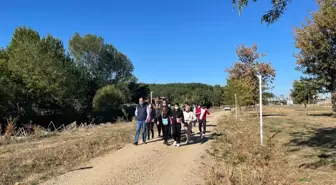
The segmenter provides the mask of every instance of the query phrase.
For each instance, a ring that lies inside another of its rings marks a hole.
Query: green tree
[[[318,89],[316,85],[313,81],[303,79],[298,81],[296,79],[293,84],[293,88],[290,95],[293,99],[295,103],[304,104],[305,108],[307,104],[307,103],[312,102],[317,98],[317,95]]]
[[[87,105],[84,112],[88,113],[92,112],[92,102],[97,90],[107,85],[120,83],[126,85],[127,82],[131,83],[133,76],[133,65],[127,56],[118,51],[113,45],[104,43],[104,39],[101,37],[95,35],[89,34],[82,37],[76,32],[69,42],[69,48],[71,56],[73,59],[76,66],[80,71],[83,76],[86,87],[85,89],[86,91],[85,97],[86,97],[84,104]]]
[[[95,114],[99,117],[99,121],[113,121],[119,114],[120,116],[121,109],[121,105],[126,102],[123,102],[123,95],[121,91],[113,85],[108,85],[98,90],[93,100],[93,106]]]
[[[39,34],[30,28],[20,27],[15,30],[12,39],[7,49],[8,57],[8,68],[11,76],[10,80],[14,82],[16,90],[12,92],[22,99],[17,98],[15,103],[23,108],[25,117],[41,114],[46,111],[54,111],[62,109],[66,103],[66,94],[68,94],[68,79],[67,68],[70,64],[70,62],[66,56],[64,48],[61,41],[52,37],[50,35],[44,38],[40,38]]]
[[[153,92],[153,96],[155,97],[160,96],[164,96],[168,98],[170,102],[175,103],[175,102],[179,103],[183,103],[186,101],[191,104],[203,104],[211,105],[213,104],[218,105],[220,104],[222,95],[221,94],[221,87],[219,86],[214,86],[198,83],[170,83],[168,84],[148,84],[149,89]]]
[[[272,9],[271,9],[264,14],[261,19],[262,22],[266,22],[267,24],[271,24],[278,20],[281,16],[286,10],[288,5],[292,0],[270,0],[272,4]],[[255,2],[257,2],[257,0],[232,0],[233,5],[236,7],[238,7],[239,14],[241,14],[243,7],[248,6],[248,3],[252,1]]]
[[[318,12],[312,14],[312,19],[308,20],[307,24],[301,27],[296,29],[296,47],[301,51],[296,55],[297,59],[298,69],[304,73],[314,77],[317,82],[320,89],[324,89],[332,93],[332,109],[335,114],[336,112],[336,55],[335,51],[336,45],[336,11],[335,0],[324,0],[319,2],[320,8]]]
[[[223,99],[225,104],[231,105],[235,105],[235,93],[237,97],[237,102],[239,106],[245,106],[250,105],[254,103],[254,91],[255,91],[253,82],[248,78],[242,78],[238,79],[228,79],[227,84],[224,88]]]
[[[89,34],[82,37],[76,32],[69,42],[69,49],[74,59],[74,62],[86,72],[88,79],[95,82],[98,88],[106,85],[110,83],[117,83],[128,79],[133,76],[133,65],[126,55],[117,51],[117,50],[113,45],[109,44],[105,44],[103,38],[95,35]]]

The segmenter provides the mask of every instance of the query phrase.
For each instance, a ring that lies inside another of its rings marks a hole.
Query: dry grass
[[[323,185],[330,184],[335,184],[336,180],[335,172],[336,168],[336,130],[335,126],[336,118],[330,117],[330,108],[315,107],[310,109],[311,115],[307,116],[304,107],[268,107],[265,109],[264,126],[264,146],[260,147],[259,128],[259,120],[254,113],[246,113],[241,117],[241,121],[236,122],[233,116],[224,117],[222,121],[218,124],[217,131],[218,136],[213,144],[210,153],[216,160],[216,163],[207,175],[208,184],[240,184],[238,185],[259,184],[319,184]]]
[[[61,133],[57,133],[44,138],[37,138],[20,142],[4,143],[0,148],[0,184],[4,184],[8,185],[17,183],[24,184],[36,184],[51,177],[64,173],[75,168],[91,159],[108,151],[120,149],[122,147],[126,144],[131,142],[134,130],[134,124],[117,124],[115,125],[109,125],[99,126],[92,128],[87,128],[83,127],[73,131],[66,131]],[[38,127],[34,127],[34,132],[36,136],[40,130]]]

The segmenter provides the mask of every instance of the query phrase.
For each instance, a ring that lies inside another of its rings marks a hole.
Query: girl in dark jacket
[[[160,119],[161,119],[163,135],[164,143],[162,143],[168,145],[169,129],[169,125],[171,125],[171,123],[169,107],[166,105],[167,106],[163,106],[162,109]]]
[[[172,125],[173,133],[174,143],[173,145],[178,147],[180,146],[181,134],[181,126],[184,122],[184,118],[183,111],[180,109],[179,104],[176,103],[174,106],[174,110],[172,112]]]
[[[149,120],[147,120],[147,132],[148,138],[146,139],[150,140],[150,131],[152,135],[152,140],[154,137],[154,127],[153,129],[154,125],[155,119],[156,118],[155,111],[152,105],[153,104],[149,104],[148,106],[149,110],[149,115],[150,113]]]

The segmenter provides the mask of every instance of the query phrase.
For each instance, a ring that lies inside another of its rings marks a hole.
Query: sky
[[[295,47],[294,28],[301,26],[310,15],[308,11],[316,11],[318,8],[314,0],[295,0],[288,6],[288,10],[277,22],[269,26],[261,24],[260,17],[271,8],[270,0],[260,0],[256,3],[252,3],[244,9],[241,15],[233,7],[230,0],[114,0],[59,0],[55,1],[35,0],[2,1],[0,8],[0,47],[6,47],[10,42],[14,30],[19,26],[27,26],[39,32],[41,36],[51,35],[61,39],[66,47],[69,40],[75,32],[82,34],[95,34],[103,37],[106,43],[112,44],[120,51],[127,55],[134,64],[134,73],[140,82],[151,83],[198,82],[213,85],[225,85],[227,74],[224,70],[232,66],[237,60],[235,49],[242,44],[250,46],[256,42],[259,51],[267,54],[261,61],[270,62],[276,70],[276,78],[273,84],[273,92],[277,95],[283,94],[288,96],[294,80],[299,79],[302,74],[295,70],[296,64],[293,55],[299,51]]]

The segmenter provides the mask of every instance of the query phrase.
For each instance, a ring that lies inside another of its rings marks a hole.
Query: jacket
[[[200,114],[199,119],[202,120],[206,120],[207,115],[210,115],[210,111],[209,113],[208,109],[203,109],[203,107],[200,111]]]
[[[201,112],[201,108],[199,106],[196,110],[196,115],[198,120],[199,119]]]
[[[172,113],[172,124],[178,124],[184,123],[184,117],[183,113],[181,109],[177,109],[179,110],[173,110]],[[178,118],[179,119],[182,121],[179,123],[177,122]]]
[[[196,118],[195,114],[191,111],[188,112],[184,111],[183,113],[184,117],[184,121],[185,123],[189,123],[195,121],[196,119]]]

